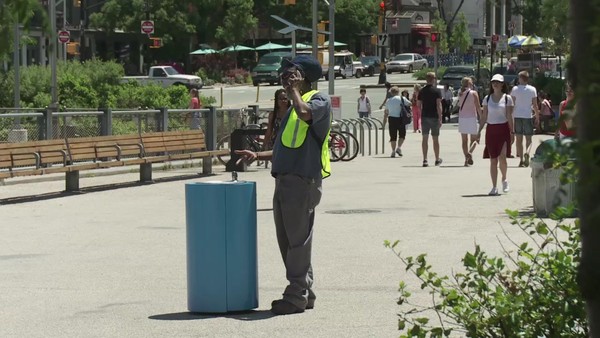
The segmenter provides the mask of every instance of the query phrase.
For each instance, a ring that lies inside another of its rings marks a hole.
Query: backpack
[[[405,98],[401,97],[401,110],[402,108],[401,120],[404,125],[408,125],[408,124],[412,123],[412,113],[410,107],[405,105],[404,103],[404,99]]]

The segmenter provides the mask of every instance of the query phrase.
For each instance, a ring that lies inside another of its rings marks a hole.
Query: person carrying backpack
[[[366,96],[366,89],[362,88],[360,90],[360,95],[357,101],[357,109],[359,117],[360,118],[366,118],[370,116],[371,114],[371,107],[370,100],[368,96]]]

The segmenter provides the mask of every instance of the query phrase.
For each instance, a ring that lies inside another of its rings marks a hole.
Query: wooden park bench
[[[143,134],[102,136],[92,137],[59,139],[43,141],[35,141],[19,143],[6,143],[0,144],[0,179],[17,177],[58,173],[65,173],[65,181],[66,191],[79,191],[79,171],[105,168],[136,165],[140,165],[140,182],[152,182],[152,164],[177,160],[206,159],[211,160],[215,156],[229,154],[229,150],[206,150],[205,134],[200,130],[183,131],[158,132]],[[203,174],[210,174],[206,169],[212,166],[204,166]]]

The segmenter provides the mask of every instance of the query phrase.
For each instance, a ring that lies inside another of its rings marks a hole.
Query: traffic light
[[[75,0],[73,4],[75,8],[76,7],[79,8],[81,7],[81,0]]]
[[[68,42],[67,45],[67,54],[72,55],[78,55],[80,54],[79,49],[79,43],[77,42]]]
[[[325,39],[325,34],[318,33],[317,36],[318,42],[317,40],[318,45],[324,45]],[[317,30],[320,31],[325,31],[325,24],[329,22],[327,21],[320,21],[317,25]]]
[[[379,5],[380,11],[379,10],[378,28],[378,32],[383,32],[384,26],[385,11],[386,5],[384,1],[381,1]]]
[[[433,32],[432,32],[430,36],[431,42],[436,43],[438,43],[439,42],[441,37],[440,34],[441,33]]]
[[[150,48],[161,48],[162,46],[162,38],[156,37],[151,37],[151,43],[149,47]]]

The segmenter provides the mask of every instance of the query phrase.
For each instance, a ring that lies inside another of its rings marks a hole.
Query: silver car
[[[415,70],[419,70],[428,67],[428,61],[419,54],[413,53],[403,53],[395,56],[389,61],[386,64],[386,68],[388,75],[395,71],[412,73]]]

